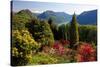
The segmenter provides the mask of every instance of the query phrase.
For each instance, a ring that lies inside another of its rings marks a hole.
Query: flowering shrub
[[[32,58],[33,52],[34,52],[39,49],[41,45],[38,44],[32,37],[30,33],[26,30],[19,30],[21,31],[17,30],[13,30],[12,35],[12,41],[11,54],[11,60],[12,58],[11,65],[15,66],[24,65],[25,65],[29,64],[32,60]]]
[[[42,51],[46,53],[48,53],[50,51],[50,47],[47,46],[43,46],[43,50]]]
[[[67,40],[62,40],[64,39],[60,40],[60,42],[64,45],[69,44],[71,43]]]
[[[55,42],[53,48],[55,49],[56,53],[60,55],[64,53],[64,48],[61,43],[57,42]]]
[[[53,48],[51,48],[49,52],[51,54],[55,54],[55,51],[57,51]]]
[[[78,45],[77,52],[78,52],[77,57],[76,56],[77,61],[81,62],[86,61],[95,61],[96,59],[96,51],[92,46],[91,44],[87,43],[83,43],[82,45],[81,43],[79,47]]]

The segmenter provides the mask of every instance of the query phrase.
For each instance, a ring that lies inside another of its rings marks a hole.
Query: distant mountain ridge
[[[49,20],[47,19],[52,18],[55,23],[60,24],[65,23],[69,23],[71,21],[72,15],[70,15],[64,12],[56,12],[48,10],[49,11],[45,11],[42,13],[36,13],[29,11],[31,10],[26,9],[24,10],[20,10],[22,11],[17,12],[17,14],[26,14],[26,16],[35,17],[39,18],[37,19]],[[97,23],[97,10],[93,10],[89,11],[85,11],[83,12],[79,15],[77,15],[77,20],[80,25],[96,25]]]
[[[70,22],[72,17],[72,15],[70,15],[64,12],[56,12],[50,11],[46,11],[38,15],[38,16],[39,19],[43,19],[48,20],[51,16],[54,20],[54,22],[59,23],[57,24],[64,22]],[[79,24],[84,25],[96,25],[97,23],[97,10],[92,10],[90,11],[85,11],[83,12],[79,15],[77,15],[77,20]]]
[[[44,12],[39,15],[38,16],[39,19],[42,19],[49,20],[47,19],[52,18],[53,19],[55,23],[67,22],[71,20],[71,15],[67,14],[63,12],[58,12],[50,11],[46,11]]]
[[[79,24],[84,25],[93,24],[91,25],[96,25],[97,23],[97,10],[94,10],[90,11],[85,11],[78,16],[77,19],[79,23]]]

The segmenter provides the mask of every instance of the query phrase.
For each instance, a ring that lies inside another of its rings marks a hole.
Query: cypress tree
[[[70,28],[70,47],[72,48],[76,47],[76,46],[79,42],[79,35],[78,28],[78,24],[75,13],[74,14],[71,21]]]

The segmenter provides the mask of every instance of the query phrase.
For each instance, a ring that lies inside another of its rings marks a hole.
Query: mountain
[[[47,19],[52,18],[54,22],[58,24],[67,23],[71,21],[72,15],[70,15],[64,12],[56,12],[48,10],[42,13],[34,13],[33,11],[33,13],[29,10],[28,9],[24,9],[24,10],[19,11],[17,14],[21,15],[32,18],[32,17],[36,17],[40,19],[49,20]],[[77,20],[79,24],[84,25],[96,25],[97,23],[97,10],[92,10],[90,11],[85,11],[83,12],[79,15],[77,15]],[[15,12],[14,14],[16,14]]]
[[[69,22],[71,19],[71,15],[68,14],[63,12],[59,12],[49,11],[50,10],[44,12],[39,15],[38,16],[39,19],[43,19],[48,20],[50,18],[52,18],[54,22],[59,23],[57,24],[64,22]]]
[[[24,9],[20,11],[16,14],[27,14],[31,16],[32,14],[32,12],[31,11],[27,9]]]
[[[97,23],[97,10],[93,10],[91,11],[85,11],[78,16],[77,19],[79,23],[79,24],[84,25],[90,25],[88,24],[92,25],[96,25]]]

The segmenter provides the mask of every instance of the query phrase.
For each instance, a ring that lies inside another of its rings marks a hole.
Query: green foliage
[[[60,38],[58,39],[62,39],[67,40],[67,28],[65,24],[61,24],[63,25],[59,26],[59,30],[58,28],[59,32],[59,36]]]
[[[94,25],[83,25],[81,26],[80,24],[79,28],[80,40],[81,41],[83,41],[93,43],[96,45],[97,43],[97,27]]]
[[[25,65],[31,62],[32,57],[32,53],[37,50],[40,46],[32,37],[30,33],[26,30],[20,30],[22,31],[14,30],[12,32],[12,51],[11,49],[12,53],[11,51],[12,55],[11,54],[12,61],[12,65]]]
[[[66,30],[67,36],[67,40],[70,40],[70,24],[68,24],[70,23],[66,24]]]
[[[74,13],[70,26],[70,44],[72,49],[75,45],[76,44],[79,42],[79,34],[78,27],[78,23],[76,19],[76,15]]]
[[[48,22],[50,25],[53,23],[53,20],[50,18],[49,17]]]
[[[58,60],[57,59],[53,57],[48,54],[44,53],[39,53],[35,55],[34,55],[32,59],[32,64],[52,64],[57,63]]]
[[[25,29],[25,24],[29,22],[30,22],[30,21],[33,17],[32,18],[32,13],[28,10],[23,10],[19,11],[19,12],[12,15],[12,29],[14,30],[18,30]]]
[[[78,29],[79,27],[79,40],[84,42],[95,43],[93,44],[97,45],[97,26],[93,25],[79,25]],[[67,40],[70,40],[70,25],[68,24],[66,24],[66,28],[67,36]],[[63,25],[59,26],[59,32],[60,34],[59,35],[61,39],[61,35],[60,28],[63,28],[61,26]]]
[[[20,15],[24,14],[22,15],[28,15],[26,16],[32,18],[33,16],[32,17],[32,12],[30,10],[26,9],[20,11],[16,14],[22,14]]]
[[[50,28],[50,26],[47,21],[41,20],[43,21],[41,21],[37,19],[33,19],[30,23],[27,24],[28,30],[29,28],[30,34],[31,32],[34,38],[37,42],[41,43],[41,45],[50,45],[48,46],[53,45],[54,41],[54,38],[52,32]]]
[[[53,33],[55,41],[56,40],[60,39],[59,38],[59,34],[58,27],[54,22],[52,18],[49,18],[48,22]]]

